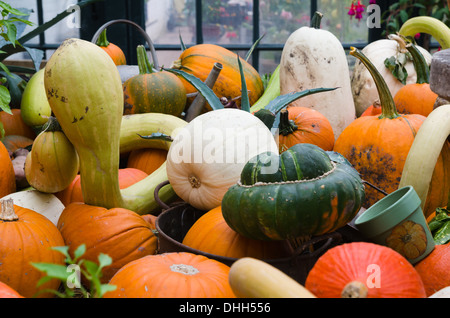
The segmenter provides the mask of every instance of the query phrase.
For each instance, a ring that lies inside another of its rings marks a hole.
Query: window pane
[[[45,40],[46,44],[56,44],[58,45],[68,38],[79,38],[80,16],[80,12],[75,9],[73,13],[50,28],[45,32]],[[54,0],[50,1],[42,1],[43,5],[43,17],[44,23],[49,21],[55,17],[60,13],[67,10],[72,10],[68,8],[70,8],[77,3],[77,0],[71,0],[61,1]]]

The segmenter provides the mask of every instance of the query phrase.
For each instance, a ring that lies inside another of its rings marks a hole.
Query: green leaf
[[[84,260],[84,263],[83,263],[87,272],[92,276],[95,277],[97,277],[99,270],[99,266],[94,262],[88,260]]]
[[[440,229],[436,231],[435,235],[433,236],[435,243],[435,244],[440,245],[448,243],[450,240],[450,222],[445,222],[445,223]]]
[[[112,264],[112,259],[109,255],[101,253],[100,253],[98,257],[99,262],[99,266],[101,270],[104,267]]]
[[[47,275],[48,276],[44,277],[39,281],[38,286],[40,286],[44,283],[50,279],[54,278],[58,279],[62,281],[66,281],[70,274],[72,274],[67,271],[67,266],[63,265],[47,263],[33,263],[32,261],[31,265],[41,271],[46,273]]]
[[[249,100],[247,87],[241,61],[239,55],[237,55],[237,60],[239,68],[241,80],[241,110],[245,111],[250,112],[250,104]]]
[[[179,38],[182,52],[183,51],[187,50],[186,49],[186,47],[182,39],[181,33],[179,33]]]
[[[110,291],[114,291],[117,287],[116,285],[106,284],[101,284],[100,286],[100,290],[98,292],[99,295],[97,296],[102,297],[106,292]]]
[[[81,245],[77,247],[77,248],[74,252],[74,262],[76,262],[83,254],[84,256],[84,254],[86,250],[86,246],[85,244],[81,244]]]
[[[17,32],[17,28],[13,23],[6,20],[3,20],[3,22],[6,28],[6,36],[5,40],[10,41],[13,46],[15,47],[16,37]]]
[[[252,53],[262,39],[265,35],[265,33],[259,38],[258,38],[246,54],[245,58],[245,62],[246,60],[247,62],[250,57]]]
[[[161,69],[179,75],[182,77],[198,90],[203,96],[209,104],[211,106],[212,110],[223,109],[224,107],[219,98],[215,94],[212,89],[205,84],[205,83],[195,76],[185,72],[181,70],[173,69],[169,69],[163,68]]]
[[[0,86],[0,109],[12,115],[12,113],[9,104],[11,100],[11,98],[10,94],[8,90],[5,86],[1,85]]]
[[[8,4],[2,1],[0,1],[0,7],[2,10],[7,12],[18,16],[23,16],[28,14],[19,10],[14,8]]]
[[[55,246],[57,247],[53,247],[50,249],[55,250],[59,252],[65,256],[66,258],[66,260],[71,260],[71,258],[68,251],[69,249],[69,247],[67,246]]]

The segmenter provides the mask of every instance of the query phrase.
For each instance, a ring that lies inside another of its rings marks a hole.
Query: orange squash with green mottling
[[[138,56],[139,74],[130,78],[123,83],[124,101],[124,114],[154,113],[155,112],[169,114],[176,116],[180,116],[184,109],[186,104],[186,90],[181,80],[175,75],[166,71],[154,71],[148,59],[144,46],[140,45],[137,50]]]
[[[229,100],[241,96],[241,80],[239,67],[236,53],[217,45],[211,44],[198,44],[184,50],[179,59],[173,62],[172,67],[186,72],[195,76],[205,82],[215,63],[221,63],[222,69],[214,85],[213,90],[218,98],[225,97]],[[249,96],[250,105],[254,104],[264,92],[264,88],[262,80],[258,72],[244,59],[240,58]],[[196,91],[196,89],[184,79],[182,81],[188,94]],[[236,104],[240,107],[240,99],[236,99]]]

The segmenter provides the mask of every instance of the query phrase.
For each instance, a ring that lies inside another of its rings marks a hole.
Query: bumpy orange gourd
[[[2,123],[4,131],[5,131],[5,135],[19,135],[27,137],[33,140],[36,136],[36,133],[32,129],[32,128],[26,125],[22,118],[20,109],[11,109],[12,115],[4,111],[0,111],[0,122]]]
[[[14,168],[12,162],[12,160],[8,151],[4,144],[0,140],[0,198],[16,191],[16,184]]]
[[[250,239],[239,234],[230,228],[223,217],[221,205],[207,212],[194,223],[185,236],[182,243],[185,245],[203,252],[215,255],[234,258],[249,257],[260,259],[274,259],[288,256],[289,254],[281,241],[266,241]]]
[[[353,242],[337,246],[330,249],[321,256],[308,274],[305,284],[306,289],[319,298],[422,298],[426,297],[425,288],[420,276],[411,264],[401,255],[390,248],[378,244],[363,242]]]
[[[195,76],[204,82],[211,71],[215,63],[221,63],[222,69],[213,87],[213,90],[218,98],[225,97],[230,100],[241,96],[241,78],[236,53],[218,45],[212,44],[198,44],[188,48],[182,52],[178,60],[174,61],[172,67],[186,72]],[[254,104],[264,92],[264,86],[261,78],[258,72],[244,59],[240,58],[248,92],[250,105]],[[190,84],[186,80],[182,79],[184,85],[188,94],[198,91]],[[236,99],[236,104],[240,106],[240,99]]]
[[[228,282],[228,276],[230,268],[226,265],[215,260],[199,255],[183,252],[179,253],[169,253],[147,256],[134,261],[127,264],[114,275],[109,284],[117,286],[115,290],[104,295],[104,298],[233,298],[235,296]]]
[[[140,169],[148,174],[150,174],[160,167],[165,161],[167,156],[168,151],[164,149],[150,148],[141,148],[143,149],[138,149],[131,151],[128,157],[127,162],[127,167],[130,168]]]
[[[70,185],[65,189],[55,194],[65,206],[73,202],[84,202],[81,185],[80,175],[77,175]],[[119,176],[119,187],[122,189],[127,187],[145,178],[148,174],[141,170],[133,168],[124,168],[119,170],[118,174]]]
[[[106,29],[107,31],[106,27],[101,33],[96,43],[99,47],[100,47],[111,57],[115,64],[116,65],[126,65],[126,58],[124,53],[121,48],[116,45],[116,44],[109,42],[106,35]]]
[[[450,277],[448,274],[448,269],[450,265],[450,242],[442,245],[436,245],[432,252],[427,256],[415,265],[415,269],[419,274],[424,284],[427,296],[431,295],[445,287],[450,286]]]
[[[327,118],[318,111],[307,107],[288,107],[287,109],[280,112],[279,137],[279,141],[280,153],[281,153],[298,143],[308,143],[316,145],[326,151],[329,151],[333,150],[335,139],[332,127]]]
[[[121,267],[130,262],[139,258],[156,253],[157,245],[157,239],[149,223],[136,213],[130,210],[119,208],[108,209],[85,204],[79,202],[75,202],[70,204],[64,209],[59,218],[57,226],[61,233],[65,243],[69,248],[69,252],[72,256],[77,247],[82,244],[86,244],[86,251],[82,258],[96,262],[98,261],[98,254],[103,253],[109,255],[112,259],[112,264],[104,268],[102,272],[102,282],[107,283],[111,278]]]
[[[64,241],[61,234],[53,223],[41,214],[31,210],[14,205],[12,199],[1,201],[2,205],[0,213],[0,280],[12,288],[25,297],[32,297],[39,291],[46,289],[52,289],[57,290],[61,281],[53,279],[38,288],[36,285],[40,279],[46,276],[46,273],[39,270],[31,265],[31,262],[38,263],[50,263],[64,265],[64,255],[50,248],[64,245]],[[53,293],[39,293],[36,297],[52,297]]]

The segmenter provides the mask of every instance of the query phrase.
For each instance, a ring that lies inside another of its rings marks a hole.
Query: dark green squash
[[[358,172],[348,163],[341,160],[339,154],[325,152],[321,148],[311,144],[297,144],[279,156],[275,154],[263,153],[252,159],[244,166],[241,176],[241,180],[227,191],[222,200],[222,212],[225,220],[231,228],[242,235],[253,239],[266,240],[294,240],[298,238],[319,235],[334,231],[343,226],[353,219],[361,207],[364,199],[364,186]],[[270,167],[273,161],[273,167],[268,170],[262,169]],[[279,169],[274,169],[277,164]]]

